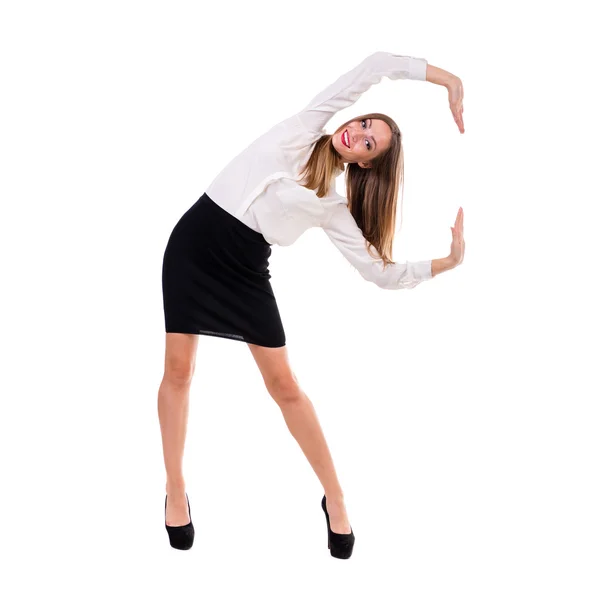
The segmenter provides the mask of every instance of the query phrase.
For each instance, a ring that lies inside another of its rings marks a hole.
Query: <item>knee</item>
[[[170,384],[178,386],[185,386],[191,383],[195,367],[194,364],[188,361],[175,359],[170,359],[165,364],[165,368],[164,379],[168,381]]]
[[[290,375],[275,377],[267,383],[267,389],[274,400],[279,404],[285,403],[286,404],[300,401],[304,396],[297,380],[293,374]]]

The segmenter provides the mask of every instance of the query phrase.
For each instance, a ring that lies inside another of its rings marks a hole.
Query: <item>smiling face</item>
[[[344,162],[351,163],[357,163],[364,168],[370,168],[370,161],[385,152],[391,145],[392,132],[388,124],[384,120],[367,118],[353,121],[343,126],[332,135],[332,143],[335,149],[341,156]]]

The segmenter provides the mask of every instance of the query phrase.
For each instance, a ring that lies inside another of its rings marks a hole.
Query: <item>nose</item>
[[[353,142],[355,143],[364,141],[364,140],[369,134],[369,130],[367,129],[360,129],[362,130],[355,131],[353,136]]]
[[[356,126],[355,127],[354,131],[357,135],[359,139],[370,136],[371,128],[367,125],[363,128],[360,124]]]

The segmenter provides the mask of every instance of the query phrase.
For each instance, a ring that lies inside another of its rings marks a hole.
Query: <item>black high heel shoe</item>
[[[189,499],[186,492],[186,497],[188,505],[188,509],[190,517],[190,521],[188,524],[181,526],[170,526],[166,524],[167,495],[165,498],[165,526],[169,537],[170,545],[174,548],[182,550],[187,550],[191,548],[193,544],[195,532],[191,517],[191,509],[189,503]]]
[[[324,495],[321,504],[322,508],[325,513],[327,523],[328,535],[328,546],[331,556],[341,559],[348,559],[352,554],[355,538],[353,531],[351,526],[351,533],[347,534],[341,534],[331,531],[329,517],[326,506],[326,498]]]

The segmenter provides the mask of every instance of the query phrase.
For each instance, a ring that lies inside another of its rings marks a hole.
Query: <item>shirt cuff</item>
[[[419,80],[422,81],[426,81],[427,60],[422,58],[417,58],[411,57],[409,61],[409,79]]]

